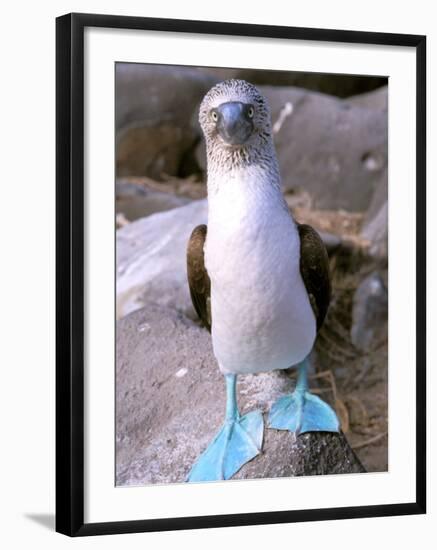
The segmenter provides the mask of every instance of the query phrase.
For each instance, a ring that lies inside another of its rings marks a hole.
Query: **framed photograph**
[[[425,513],[425,309],[426,41],[425,36],[69,13],[56,20],[57,216],[56,531],[72,536],[200,528]]]

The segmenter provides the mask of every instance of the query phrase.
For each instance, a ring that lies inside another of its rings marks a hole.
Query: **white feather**
[[[223,373],[251,373],[287,368],[303,360],[311,350],[316,336],[316,322],[299,269],[300,243],[297,228],[287,209],[280,188],[266,180],[267,173],[257,166],[250,166],[229,172],[220,182],[218,173],[211,174],[208,182],[209,196],[208,232],[205,248],[205,264],[211,280],[211,304],[213,349]]]

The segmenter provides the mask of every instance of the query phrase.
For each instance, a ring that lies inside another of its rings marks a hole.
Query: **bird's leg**
[[[297,434],[314,431],[339,432],[339,422],[334,411],[330,406],[315,395],[309,392],[308,383],[308,358],[298,365],[298,378],[295,390],[291,395],[284,396],[278,399],[273,405],[269,414],[269,427],[281,430],[289,430]]]
[[[236,390],[237,382],[237,377],[234,375],[225,375],[226,387],[226,414],[225,418],[227,422],[231,422],[235,420],[239,419],[240,414],[239,413],[237,402],[237,394]]]
[[[221,429],[193,466],[186,481],[192,482],[222,480],[231,478],[242,466],[260,453],[262,448],[264,424],[261,411],[253,411],[241,417],[237,406],[236,375],[225,375],[227,392],[225,421]]]
[[[308,389],[308,361],[307,359],[298,365],[298,377],[296,385],[295,391],[302,393],[304,393],[309,390]]]

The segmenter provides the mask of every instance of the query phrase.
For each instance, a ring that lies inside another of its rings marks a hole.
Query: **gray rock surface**
[[[371,257],[382,262],[387,262],[388,256],[388,204],[387,199],[372,218],[366,222],[362,230],[361,235],[369,244],[368,252]]]
[[[374,77],[354,75],[318,73],[307,73],[288,71],[279,71],[233,68],[235,69],[209,68],[201,68],[200,71],[214,76],[219,80],[223,80],[229,78],[235,78],[244,79],[256,85],[293,86],[336,96],[344,98],[358,94],[363,94],[386,84],[388,79],[384,77]]]
[[[183,482],[195,460],[209,443],[222,424],[225,406],[225,391],[223,378],[219,371],[213,355],[210,334],[180,313],[155,305],[149,305],[117,322],[116,419],[116,485],[141,485],[151,483]],[[341,434],[305,434],[296,439],[292,432],[265,430],[264,452],[242,468],[235,478],[277,477],[282,476],[364,472],[363,468]],[[238,385],[239,402],[242,414],[257,408],[267,411],[276,398],[292,390],[293,383],[288,374],[281,371],[265,374],[241,376]]]
[[[375,185],[375,190],[372,199],[368,208],[365,214],[364,224],[368,223],[373,219],[388,200],[388,171],[387,166],[384,171],[380,173],[380,178],[377,179]]]
[[[362,106],[322,94],[291,87],[259,86],[260,91],[266,96],[271,107],[275,144],[281,171],[284,190],[294,190],[303,189],[311,194],[314,207],[324,209],[345,209],[350,211],[365,212],[371,203],[375,190],[387,181],[387,117],[381,115],[381,110]],[[196,153],[199,164],[205,168],[206,162],[203,142],[200,142]],[[387,94],[386,90],[378,93],[382,95]]]
[[[375,110],[362,107],[350,107],[348,103],[326,95],[288,88],[272,88],[264,87],[262,90],[272,106],[272,119],[276,128],[275,142],[282,171],[285,189],[302,188],[310,192],[313,197],[315,207],[335,209],[342,208],[352,211],[365,211],[370,203],[375,189],[387,164],[387,118]]]
[[[383,86],[373,91],[370,91],[366,93],[361,93],[347,99],[347,103],[356,106],[373,109],[377,110],[381,112],[388,112],[388,86]]]
[[[197,110],[202,97],[215,82],[214,78],[195,69],[174,67],[170,71],[166,66],[153,65],[118,63],[116,67],[116,164],[117,176],[139,176],[146,175],[159,180],[163,174],[178,175],[186,171],[190,172],[191,152],[200,136],[200,132],[197,122]]]
[[[127,220],[131,221],[148,216],[154,213],[168,210],[189,204],[190,200],[184,197],[178,196],[171,193],[152,190],[140,185],[122,180],[118,180],[115,187],[116,213],[122,213]]]
[[[133,222],[118,230],[116,234],[117,267],[116,302],[118,319],[148,303],[155,303],[172,307],[194,318],[194,313],[188,288],[186,274],[186,247],[191,232],[196,225],[207,222],[207,205],[205,200],[193,202],[185,206],[151,215]]]
[[[354,345],[359,349],[365,352],[369,352],[373,350],[387,338],[388,306],[388,294],[386,286],[383,279],[379,273],[375,271],[366,277],[360,284],[355,292],[353,300],[352,316],[351,339]]]

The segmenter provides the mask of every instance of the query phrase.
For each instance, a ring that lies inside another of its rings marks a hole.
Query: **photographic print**
[[[423,514],[426,510],[426,293],[426,37],[418,35],[87,14],[66,14],[56,21],[57,218],[56,379],[56,530],[64,534],[77,536]]]
[[[373,472],[387,472],[388,468],[388,80],[384,75],[355,75],[167,65],[116,62],[115,67],[115,130],[116,282],[115,449],[116,487]]]

